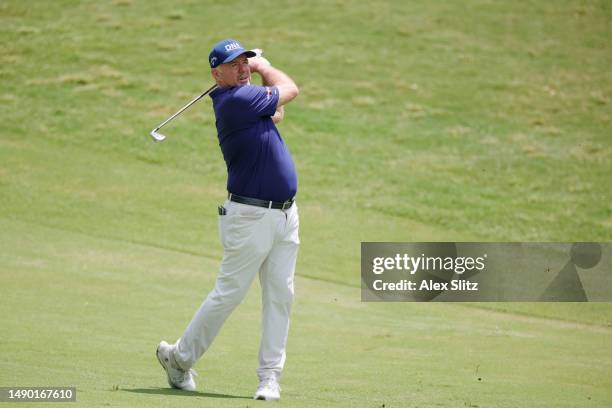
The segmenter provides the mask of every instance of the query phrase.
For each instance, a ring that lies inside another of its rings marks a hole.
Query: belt
[[[243,204],[261,207],[272,209],[279,209],[283,210],[288,209],[292,206],[295,200],[292,198],[284,202],[269,201],[253,198],[236,195],[237,194],[228,193],[228,199],[231,201]]]

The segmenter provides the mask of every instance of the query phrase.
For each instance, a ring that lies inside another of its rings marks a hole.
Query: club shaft
[[[184,111],[199,100],[217,87],[217,84],[215,84],[212,86],[200,95],[195,98],[170,117],[167,119],[162,123],[156,127],[155,131],[156,131],[160,129],[166,124],[182,113]]]

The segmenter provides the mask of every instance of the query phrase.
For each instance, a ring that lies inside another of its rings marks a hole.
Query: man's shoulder
[[[267,87],[255,85],[250,85],[246,85],[233,88],[233,96],[239,98],[251,98],[256,96],[265,91]]]
[[[261,92],[265,91],[265,87],[253,85],[245,85],[243,86],[237,86],[222,88],[218,88],[218,92],[216,94],[212,95],[213,99],[218,99],[226,101],[233,100],[247,100],[257,96]]]
[[[237,105],[242,107],[246,105],[250,105],[254,103],[260,103],[260,102],[271,98],[274,93],[272,87],[252,85],[243,85],[245,86],[233,87],[228,89],[225,96],[223,98],[225,103],[231,106],[235,106]]]
[[[215,112],[223,116],[228,115],[233,118],[236,113],[250,117],[272,116],[276,108],[276,98],[278,94],[273,87],[252,85],[244,85],[242,86],[223,88],[222,92],[214,96],[214,100]]]

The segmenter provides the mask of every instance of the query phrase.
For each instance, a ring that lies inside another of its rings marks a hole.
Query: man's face
[[[212,70],[213,75],[219,86],[223,87],[240,86],[249,84],[250,80],[250,71],[248,62],[248,58],[244,55],[241,55],[229,63],[223,64]]]

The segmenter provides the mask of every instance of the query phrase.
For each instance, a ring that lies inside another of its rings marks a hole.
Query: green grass
[[[203,101],[167,127],[168,141],[153,145],[147,132],[211,83],[206,58],[212,43],[233,36],[248,46],[264,48],[269,59],[297,79],[302,95],[287,107],[286,121],[279,126],[298,166],[302,246],[298,262],[297,295],[283,389],[285,406],[451,407],[610,406],[612,311],[609,303],[369,304],[359,302],[360,241],[610,241],[612,237],[612,145],[610,141],[612,80],[612,6],[607,1],[507,2],[368,2],[342,1],[227,3],[191,1],[116,1],[3,1],[0,6],[0,188],[0,385],[77,385],[79,406],[253,406],[254,372],[259,332],[259,296],[256,287],[228,322],[211,351],[198,365],[200,393],[189,396],[169,390],[152,352],[159,340],[178,337],[213,283],[221,252],[217,234],[216,206],[224,198],[225,170],[216,139],[210,100]]]
[[[212,282],[218,260],[134,243],[128,243],[14,221],[2,221],[0,227],[13,240],[3,240],[2,247],[12,256],[3,263],[3,295],[0,304],[6,319],[3,324],[1,385],[75,384],[80,405],[91,406],[254,406],[250,398],[256,384],[254,372],[259,335],[259,290],[255,287],[229,320],[209,353],[197,364],[199,393],[181,393],[167,389],[164,376],[154,357],[154,349],[159,338],[173,339],[181,332]],[[553,406],[557,407],[606,406],[610,401],[610,327],[520,316],[453,304],[368,304],[359,302],[359,289],[297,276],[297,292],[284,385],[284,407],[330,406],[409,407],[451,406]]]

